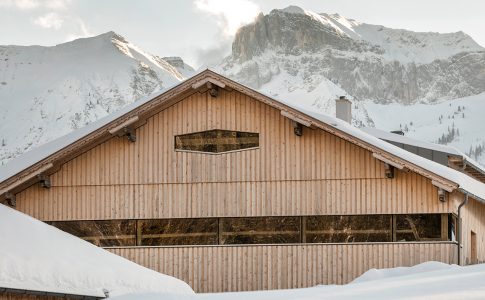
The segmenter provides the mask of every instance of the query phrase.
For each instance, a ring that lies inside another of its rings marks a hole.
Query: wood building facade
[[[456,183],[417,164],[387,152],[374,144],[348,133],[340,123],[325,122],[244,87],[210,71],[205,71],[172,89],[136,107],[11,177],[0,184],[1,200],[32,216],[94,243],[144,266],[186,281],[197,292],[217,292],[306,287],[321,284],[345,284],[369,269],[408,266],[431,260],[461,264],[485,261],[485,207],[479,197],[467,194]]]

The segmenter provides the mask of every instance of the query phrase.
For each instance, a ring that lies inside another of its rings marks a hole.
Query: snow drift
[[[368,271],[351,283],[339,286],[335,285],[321,286],[300,289],[244,292],[209,294],[201,294],[190,296],[186,296],[176,299],[195,300],[213,300],[226,299],[237,300],[241,299],[264,300],[284,300],[296,299],[300,300],[329,299],[341,300],[346,299],[432,299],[485,299],[485,286],[484,282],[485,270],[485,264],[462,267],[455,265],[449,265],[437,262],[427,262],[413,267],[404,267],[378,270],[374,269]],[[148,300],[171,299],[155,293],[133,294],[113,298],[117,300]]]
[[[141,292],[155,292],[161,294],[167,294],[186,295],[193,294],[193,290],[184,282],[175,278],[148,269],[93,245],[89,243],[6,206],[0,204],[0,287],[7,288],[104,297],[104,291],[108,291],[111,296],[121,295],[126,293]]]

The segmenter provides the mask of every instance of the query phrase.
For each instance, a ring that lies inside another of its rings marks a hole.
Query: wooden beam
[[[455,187],[451,186],[448,185],[441,182],[435,181],[437,180],[432,180],[432,185],[434,185],[434,186],[442,189],[450,193],[454,191]]]
[[[311,127],[313,125],[310,122],[298,117],[298,116],[295,115],[290,113],[287,111],[281,110],[281,115],[288,118],[289,119],[293,121],[301,124],[307,127]]]
[[[43,173],[54,166],[53,165],[52,163],[48,163],[34,172],[33,172],[19,180],[16,181],[4,188],[5,189],[0,190],[0,195],[2,195],[13,190],[13,189],[30,180],[34,178]]]
[[[383,162],[400,170],[405,170],[405,166],[396,162],[392,161],[377,153],[373,153],[373,157]]]
[[[133,124],[139,120],[139,116],[135,116],[131,118],[117,126],[112,128],[108,130],[109,133],[113,135],[117,134],[122,131],[127,127]]]
[[[211,83],[221,88],[225,88],[225,83],[213,78],[205,78],[201,80],[196,82],[192,85],[192,89],[197,89],[205,85],[210,82]]]

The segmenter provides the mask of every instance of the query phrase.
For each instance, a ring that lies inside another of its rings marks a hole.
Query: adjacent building
[[[459,171],[407,151],[362,131],[339,119],[315,113],[266,96],[207,69],[165,92],[137,102],[110,116],[16,159],[0,169],[0,199],[3,203],[147,267],[184,280],[197,292],[215,292],[309,287],[319,284],[345,284],[371,268],[408,266],[431,260],[459,264],[474,263],[485,260],[485,184]],[[341,116],[347,116],[348,102],[340,98]]]

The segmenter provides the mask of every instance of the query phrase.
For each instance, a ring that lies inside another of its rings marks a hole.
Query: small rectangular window
[[[396,241],[437,241],[441,240],[441,225],[442,219],[441,214],[408,214],[404,215],[396,215]]]
[[[136,246],[136,241],[135,220],[97,220],[95,221],[65,221],[51,222],[50,224],[59,229],[90,242],[98,246],[104,247],[117,246]]]
[[[364,242],[391,242],[392,238],[391,215],[349,215],[345,216],[310,216],[306,218],[305,242],[310,243],[341,243]]]
[[[290,243],[300,243],[300,217],[252,217],[250,218],[221,218],[221,244],[267,244]]]
[[[259,147],[259,134],[257,133],[223,130],[211,130],[206,131],[175,136],[175,149],[178,150],[212,153],[223,153],[238,150],[249,149]]]
[[[143,220],[138,221],[138,233],[139,245],[148,246],[171,245],[212,245],[218,243],[218,223],[216,218],[203,218],[199,219],[165,219]]]

